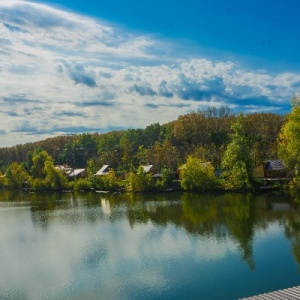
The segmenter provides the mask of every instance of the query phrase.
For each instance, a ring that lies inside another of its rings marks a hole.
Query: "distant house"
[[[57,169],[61,170],[66,177],[71,180],[77,179],[80,178],[87,178],[88,176],[88,172],[83,168],[78,169],[74,168],[69,167],[71,166],[65,165],[59,165],[61,166],[56,166],[56,170]]]
[[[59,166],[55,166],[55,168],[63,172],[63,174],[67,176],[67,174],[69,174],[72,170],[72,168],[70,166],[66,165],[57,165]]]
[[[94,175],[98,176],[102,176],[107,175],[110,169],[110,166],[108,165],[103,165],[99,171]]]
[[[145,173],[151,173],[149,172],[153,173],[154,167],[153,169],[153,165],[146,165],[142,166],[142,167]]]
[[[70,179],[87,178],[88,176],[88,171],[87,173],[86,169],[82,168],[80,169],[72,169],[71,172],[68,173],[68,178]]]
[[[142,167],[145,173],[150,174],[152,174],[152,177],[158,179],[162,177],[162,174],[157,170],[158,169],[153,166],[155,165],[146,165],[142,166]]]
[[[283,162],[282,160],[268,160],[263,166],[264,173],[264,177],[267,178],[272,178],[285,177],[287,176],[287,172]]]

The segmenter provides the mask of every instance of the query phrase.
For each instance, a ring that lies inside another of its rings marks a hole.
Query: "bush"
[[[28,181],[29,177],[28,173],[25,170],[22,165],[17,164],[19,163],[13,162],[8,168],[6,173],[5,180],[5,185],[9,187],[16,188],[22,188],[24,183]]]
[[[224,171],[222,175],[223,180],[224,178],[223,184],[224,188],[228,190],[233,190],[246,189],[251,187],[250,178],[249,180],[248,174],[245,163],[243,161],[239,161],[234,164],[234,165],[230,171]]]
[[[136,174],[132,172],[129,174],[128,181],[126,188],[128,192],[143,192],[150,191],[154,190],[154,184],[153,179],[151,174],[146,174],[141,166]]]
[[[95,176],[93,179],[93,187],[97,189],[108,190],[115,190],[119,188],[120,188],[121,185],[118,179],[114,170],[112,169],[110,169],[107,175],[99,176]]]
[[[211,190],[217,187],[217,181],[214,172],[214,168],[210,163],[204,162],[197,158],[189,156],[186,163],[182,168],[181,183],[181,187],[185,190]]]
[[[36,179],[32,179],[30,182],[30,184],[34,190],[38,191],[42,191],[49,190],[51,189],[46,180],[45,180],[38,178]]]
[[[91,182],[87,179],[81,178],[77,180],[76,180],[73,185],[73,189],[76,191],[81,190],[89,190],[91,187]]]

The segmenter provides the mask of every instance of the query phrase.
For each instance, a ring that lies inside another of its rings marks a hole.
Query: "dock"
[[[242,298],[239,300],[293,300],[300,299],[300,286],[296,286],[298,287],[289,288],[276,291],[268,293],[266,293],[250,297],[246,298]]]

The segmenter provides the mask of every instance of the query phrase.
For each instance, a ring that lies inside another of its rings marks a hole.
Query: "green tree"
[[[88,179],[84,178],[80,178],[73,183],[73,188],[75,191],[84,190],[89,190],[91,187],[91,183]]]
[[[65,177],[62,172],[54,167],[53,161],[46,151],[43,151],[33,156],[32,160],[31,175],[32,173],[31,183],[32,187],[36,190],[61,190],[67,187],[67,181]]]
[[[130,172],[128,179],[128,183],[126,187],[127,191],[134,193],[137,192],[142,192],[149,191],[153,190],[154,186],[152,175],[145,172],[141,166],[140,166],[137,173]]]
[[[155,123],[148,126],[144,129],[144,139],[143,143],[145,147],[148,147],[154,145],[154,143],[155,143],[161,140],[162,130],[162,128],[159,123]]]
[[[122,163],[121,157],[122,153],[121,152],[121,139],[124,134],[124,131],[113,131],[108,133],[101,135],[98,142],[98,152],[100,165],[108,164],[112,167],[116,169],[121,169],[121,161]]]
[[[28,181],[29,177],[29,175],[24,168],[22,164],[18,164],[17,162],[13,162],[8,168],[6,173],[5,176],[5,182],[7,186],[15,188],[20,188]]]
[[[253,154],[254,162],[255,165],[259,165],[266,159],[271,159],[277,156],[277,145],[278,141],[277,141],[279,133],[286,119],[285,116],[271,113],[254,113],[245,115],[244,125],[245,133],[246,135]]]
[[[44,170],[46,175],[45,180],[45,185],[49,188],[53,190],[61,190],[67,187],[68,184],[67,179],[64,175],[60,170],[55,168],[53,163],[51,160],[47,160],[45,163]]]
[[[161,184],[162,188],[169,188],[173,186],[173,182],[175,178],[175,174],[173,170],[170,168],[167,167],[162,169],[162,173]]]
[[[0,186],[1,188],[4,187],[5,183],[5,177],[0,169]]]
[[[290,171],[296,175],[290,182],[289,186],[292,192],[300,192],[300,176],[299,172],[300,166],[300,113],[300,94],[291,99],[292,109],[291,113],[287,115],[287,122],[283,126],[280,132],[278,139],[279,143],[278,148],[278,154],[285,164],[286,168]]]
[[[250,149],[248,143],[245,133],[244,128],[244,118],[243,114],[240,114],[237,119],[237,120],[232,126],[233,133],[231,135],[231,142],[229,143],[222,159],[221,166],[223,170],[222,176],[224,180],[224,187],[227,189],[242,189],[251,187],[252,179],[253,175],[252,174],[253,167]]]
[[[46,161],[50,161],[53,162],[52,159],[46,151],[42,151],[32,157],[32,162],[31,173],[33,177],[34,178],[45,179],[46,175],[45,169],[45,165]]]
[[[289,170],[293,170],[300,167],[300,154],[299,156],[300,150],[300,106],[293,106],[291,113],[287,115],[287,122],[283,126],[280,132],[279,137],[278,155],[284,162],[286,166]]]
[[[185,190],[210,190],[216,187],[217,183],[215,175],[213,165],[207,162],[204,162],[200,159],[196,158],[192,156],[188,156],[186,164],[181,167],[181,187]]]
[[[168,168],[175,169],[178,164],[180,160],[180,154],[178,150],[169,140],[165,140],[164,142],[160,143],[161,142],[156,142],[153,146],[149,148],[147,152],[148,162],[154,165],[160,170],[164,168]]]

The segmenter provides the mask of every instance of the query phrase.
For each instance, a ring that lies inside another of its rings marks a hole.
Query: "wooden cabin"
[[[276,178],[285,177],[287,176],[287,172],[286,169],[282,160],[268,160],[263,166],[264,173],[264,177],[267,178]]]

